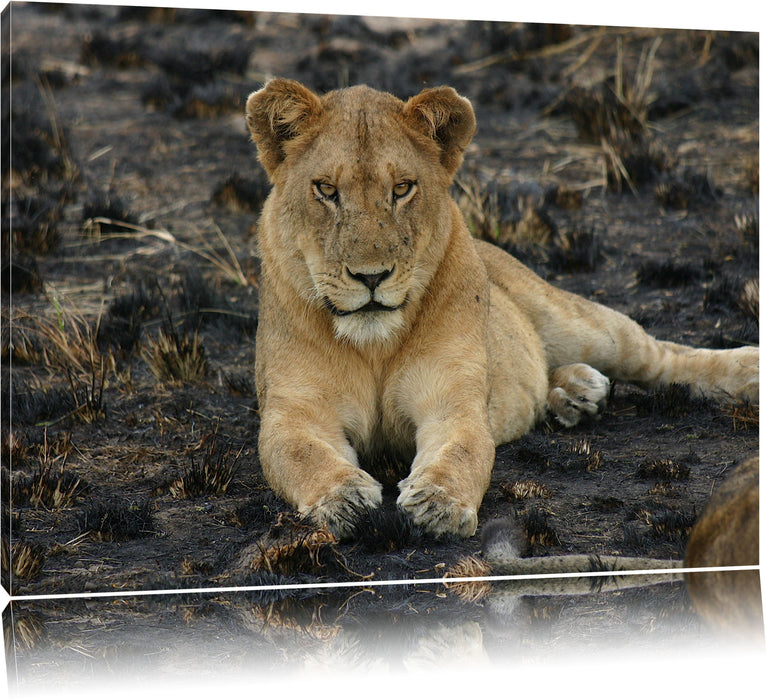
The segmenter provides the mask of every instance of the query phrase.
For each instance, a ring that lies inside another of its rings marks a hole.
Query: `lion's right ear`
[[[288,144],[304,132],[307,127],[322,113],[323,109],[320,99],[311,91],[296,81],[285,79],[272,79],[263,88],[249,95],[246,106],[246,120],[252,139],[256,144],[260,161],[270,176],[286,157]]]

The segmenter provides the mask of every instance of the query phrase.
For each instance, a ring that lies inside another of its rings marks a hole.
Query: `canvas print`
[[[556,600],[554,589],[503,589],[493,578],[579,573],[586,590],[570,585],[560,595],[624,594],[668,604],[688,628],[761,628],[759,580],[759,34],[752,32],[116,6],[12,3],[3,14],[2,311],[2,585],[15,599],[3,622],[22,651],[47,634],[42,620],[65,614],[63,607],[37,609],[36,597],[176,591],[253,591],[245,605],[282,627],[303,598],[326,583],[382,592],[381,599],[406,610],[419,588],[386,589],[386,582],[424,582],[425,609],[483,610],[499,601]],[[739,577],[684,574],[676,568],[747,566]],[[219,604],[178,602],[181,615]]]

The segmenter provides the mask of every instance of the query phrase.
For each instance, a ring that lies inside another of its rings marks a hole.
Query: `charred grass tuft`
[[[14,506],[42,507],[51,510],[58,510],[72,506],[78,497],[89,491],[89,485],[72,471],[65,468],[72,448],[69,435],[65,434],[50,442],[46,432],[42,446],[38,446],[35,457],[37,464],[33,472],[28,476],[20,475],[15,478],[12,485],[11,497]]]
[[[345,568],[345,561],[337,546],[337,539],[325,528],[320,528],[299,520],[292,515],[281,513],[277,521],[255,546],[255,550],[248,562],[248,568],[254,571],[262,571],[289,577],[304,574],[313,574],[320,575]]]
[[[370,554],[394,552],[411,547],[416,547],[430,541],[430,536],[412,522],[410,518],[399,508],[386,508],[371,509],[366,512],[357,527],[359,547],[363,547],[366,552]]]
[[[138,216],[132,212],[118,193],[112,190],[104,192],[93,192],[88,200],[84,205],[83,214],[83,222],[81,226],[82,235],[95,240],[99,242],[103,236],[107,234],[124,232],[138,224]]]
[[[251,213],[255,214],[259,212],[262,204],[270,192],[270,184],[263,178],[255,177],[251,178],[237,173],[233,173],[213,189],[213,201],[220,206],[238,212]]]
[[[716,409],[716,404],[709,399],[693,396],[690,386],[682,384],[671,384],[664,387],[660,387],[643,395],[634,395],[636,410],[643,415],[661,415],[671,418],[676,418],[699,414]]]
[[[24,463],[30,452],[30,446],[25,436],[19,431],[4,427],[0,444],[0,461],[3,466],[11,466],[15,463]]]
[[[712,205],[720,195],[720,191],[715,186],[707,173],[699,173],[686,168],[666,175],[656,186],[654,192],[656,200],[666,209],[681,210],[696,209]]]
[[[585,439],[573,441],[569,451],[573,455],[578,455],[580,464],[584,467],[585,471],[589,472],[596,471],[604,464],[605,459],[601,451],[593,448],[589,440]]]
[[[113,497],[105,500],[93,503],[84,509],[79,519],[79,524],[82,532],[87,533],[93,540],[107,542],[120,542],[149,536],[155,534],[151,513],[151,504],[146,501],[139,502],[119,497]]]
[[[750,279],[745,282],[738,298],[738,305],[747,317],[759,323],[759,279]]]
[[[6,294],[37,294],[43,291],[44,285],[36,260],[33,256],[25,254],[15,255],[12,259],[4,254],[1,265],[0,276],[2,280],[2,292]]]
[[[255,530],[262,530],[276,522],[285,505],[278,499],[272,491],[267,488],[258,492],[228,515],[229,522],[238,527]]]
[[[443,584],[445,589],[449,590],[466,602],[475,603],[482,601],[489,595],[493,585],[486,580],[480,581],[468,581],[459,579],[480,578],[488,577],[492,574],[492,570],[488,563],[476,556],[464,556],[446,572],[443,578]]]
[[[639,284],[652,287],[668,288],[690,286],[708,277],[708,272],[699,265],[690,263],[678,263],[668,260],[659,261],[647,260],[640,264],[636,272],[636,278]]]
[[[191,462],[181,475],[175,478],[164,487],[156,490],[157,493],[165,488],[174,498],[183,499],[209,495],[220,496],[226,493],[232,481],[242,449],[237,450],[231,445],[220,439],[217,430],[205,436],[190,457]]]
[[[659,539],[671,541],[685,541],[689,536],[696,519],[696,512],[689,513],[671,510],[663,510],[657,512],[645,514],[645,519],[650,528],[653,535]]]
[[[520,501],[535,498],[551,498],[552,494],[551,490],[541,483],[531,480],[520,480],[513,482],[504,482],[500,484],[500,490],[505,496],[511,500]]]
[[[133,354],[140,341],[145,324],[160,313],[160,300],[154,290],[141,281],[129,292],[113,299],[108,308],[107,312],[101,319],[96,339],[99,347],[105,351],[113,351],[120,357],[126,359]]]
[[[527,546],[529,555],[538,547],[549,547],[561,544],[559,536],[550,522],[551,512],[545,508],[536,505],[532,505],[528,507],[523,515],[523,525],[526,537],[525,540]]]
[[[723,412],[731,418],[734,431],[755,431],[759,430],[759,405],[746,402],[737,402],[723,407]]]
[[[740,249],[737,254],[757,260],[759,257],[759,215],[748,213],[736,215],[735,220],[736,227],[740,241]]]
[[[574,193],[563,193],[556,187],[528,186],[529,192],[502,192],[496,184],[486,188],[473,176],[461,176],[456,181],[457,200],[473,235],[503,248],[520,259],[533,265],[542,265],[555,272],[594,272],[603,258],[603,231],[597,226],[573,226],[563,229],[557,226],[549,210],[550,203],[566,206]]]
[[[617,59],[611,75],[596,85],[589,87],[573,87],[556,108],[568,114],[576,127],[581,140],[600,144],[607,186],[618,192],[626,186],[634,191],[638,185],[652,180],[670,167],[670,160],[664,149],[650,137],[648,121],[650,98],[649,93],[655,66],[655,57],[662,39],[658,38],[645,49],[632,76],[626,75],[622,45],[618,44]]]
[[[67,200],[67,193],[62,190],[50,194],[45,192],[18,196],[9,202],[3,202],[4,215],[10,226],[10,240],[3,240],[4,245],[10,244],[14,254],[45,255],[57,248],[61,240],[58,225],[63,215],[63,210]]]
[[[691,472],[690,468],[682,461],[678,461],[668,458],[662,458],[648,461],[641,464],[637,469],[636,473],[639,478],[647,480],[653,480],[657,482],[663,482],[684,481],[688,480]]]
[[[26,383],[20,387],[18,382],[14,382],[11,398],[11,414],[16,425],[52,425],[73,414],[76,409],[76,405],[69,390],[62,387],[44,387]]]
[[[649,549],[650,543],[655,541],[670,542],[683,542],[688,538],[697,517],[694,506],[689,510],[681,510],[662,506],[658,499],[650,499],[646,503],[632,510],[626,517],[623,529],[626,544],[642,551]]]

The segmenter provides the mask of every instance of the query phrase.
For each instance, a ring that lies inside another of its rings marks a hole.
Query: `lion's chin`
[[[399,310],[390,311],[384,310],[361,310],[344,316],[333,316],[335,334],[338,339],[348,341],[357,346],[363,346],[373,344],[388,344],[396,338],[403,326],[403,313]]]

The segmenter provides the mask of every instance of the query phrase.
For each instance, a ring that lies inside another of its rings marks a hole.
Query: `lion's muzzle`
[[[346,272],[351,278],[360,282],[369,289],[370,292],[374,293],[378,286],[387,279],[394,273],[395,267],[394,265],[391,269],[385,269],[375,273],[354,272],[348,267],[346,267]]]

